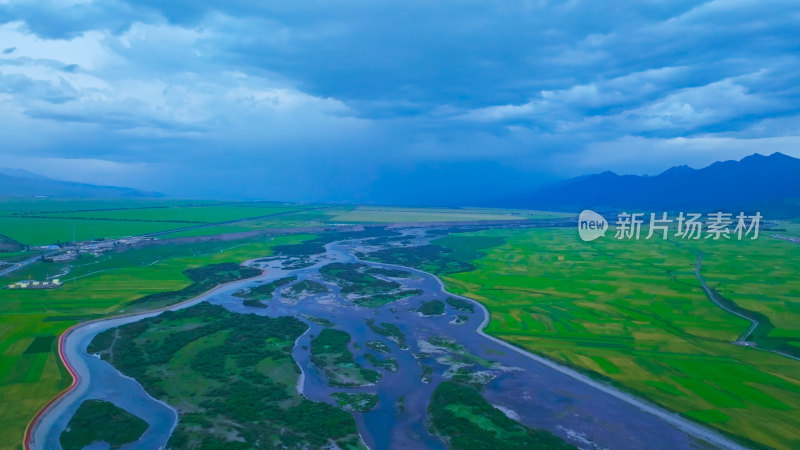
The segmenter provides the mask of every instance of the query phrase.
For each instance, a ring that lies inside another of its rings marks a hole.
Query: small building
[[[14,283],[7,286],[8,289],[47,289],[58,288],[61,284],[59,279],[54,279],[47,281],[25,280]]]

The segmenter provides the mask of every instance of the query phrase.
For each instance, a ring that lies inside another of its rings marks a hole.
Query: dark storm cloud
[[[94,161],[98,171],[113,162],[120,181],[185,194],[326,200],[392,200],[385,187],[403,182],[443,192],[489,166],[481,183],[510,191],[551,177],[608,169],[635,173],[660,171],[674,164],[696,164],[774,151],[797,154],[800,95],[800,7],[794,1],[588,1],[312,1],[286,2],[220,1],[111,1],[25,2],[10,0],[0,7],[0,104],[0,118],[12,126],[0,131],[9,163],[33,159]],[[102,175],[84,171],[80,176],[87,181]],[[473,182],[472,191],[487,189]]]

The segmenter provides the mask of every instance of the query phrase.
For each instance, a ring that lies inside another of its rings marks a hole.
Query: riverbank
[[[364,392],[378,394],[379,402],[375,410],[354,414],[360,433],[370,447],[379,449],[398,444],[429,448],[442,448],[442,442],[428,433],[426,409],[434,386],[467,368],[485,377],[485,394],[490,402],[514,413],[526,425],[539,429],[546,429],[577,444],[586,440],[602,447],[642,446],[664,448],[691,448],[696,438],[724,448],[739,449],[739,445],[687,420],[585,376],[577,372],[488,335],[483,331],[489,322],[489,311],[480,302],[448,292],[442,280],[430,273],[402,266],[361,260],[353,255],[358,252],[358,245],[348,247],[340,242],[326,245],[325,252],[313,266],[288,270],[280,269],[280,260],[269,263],[275,268],[270,279],[297,275],[296,283],[309,279],[321,280],[320,267],[329,263],[357,263],[372,267],[392,268],[417,275],[397,282],[405,289],[418,289],[422,294],[372,308],[360,306],[343,296],[339,287],[328,282],[331,292],[305,298],[299,302],[285,302],[272,298],[266,308],[249,307],[229,292],[210,291],[186,302],[161,309],[175,309],[204,298],[233,312],[273,316],[319,317],[352,335],[355,362],[368,365],[365,342],[387,338],[364,324],[370,320],[395,327],[403,333],[404,345],[389,340],[390,356],[398,361],[398,371],[384,371],[382,379],[373,386],[340,388],[331,387],[325,375],[311,363],[309,354],[311,335],[307,333],[295,339],[293,356],[301,371],[303,383],[298,378],[296,387],[309,400],[331,402],[331,393],[342,391],[349,393]],[[454,297],[478,306],[475,313],[469,313],[464,326],[451,324],[450,315],[467,314],[449,304],[444,315],[422,316],[416,313],[422,302],[434,299],[441,301]],[[402,398],[404,406],[399,412],[394,406]],[[236,281],[244,287],[249,281]],[[430,384],[421,379],[424,372]],[[444,343],[432,347],[433,342]]]
[[[473,303],[478,306],[483,315],[483,319],[475,330],[479,335],[540,364],[546,366],[580,382],[621,400],[637,408],[671,424],[693,436],[721,448],[736,450],[747,450],[745,447],[718,433],[686,419],[674,412],[669,411],[620,390],[612,386],[594,380],[570,368],[564,366],[538,355],[533,354],[524,349],[489,335],[484,330],[488,325],[491,318],[489,310],[479,301],[447,291],[445,284],[439,277],[424,271],[397,265],[385,263],[371,263],[390,268],[403,269],[427,275],[435,279],[445,294]]]
[[[56,396],[43,406],[29,422],[24,434],[23,445],[26,450],[35,449],[33,439],[37,425],[43,416],[77,386],[80,380],[77,372],[66,356],[65,349],[65,343],[72,333],[79,329],[99,322],[149,316],[190,304],[207,297],[238,283],[245,283],[263,276],[267,271],[262,271],[258,276],[232,281],[216,287],[194,297],[172,305],[160,307],[152,310],[100,318],[77,324],[69,328],[58,337],[58,353],[60,361],[65,367],[73,381]],[[250,267],[257,258],[245,261],[242,265]]]

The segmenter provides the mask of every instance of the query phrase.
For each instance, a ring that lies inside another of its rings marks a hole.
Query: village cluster
[[[44,252],[40,259],[46,262],[65,262],[75,260],[82,254],[89,254],[96,257],[101,255],[118,247],[135,245],[147,241],[155,239],[151,237],[145,237],[138,236],[115,239],[100,240],[80,242],[60,245],[48,245],[29,248],[31,250]],[[40,281],[30,279],[16,282],[7,286],[10,289],[50,289],[60,287],[62,284],[59,278],[54,278]]]

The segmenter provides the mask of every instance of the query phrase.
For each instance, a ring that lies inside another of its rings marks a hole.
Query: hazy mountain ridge
[[[0,169],[0,197],[34,197],[39,196],[69,198],[143,198],[164,197],[160,193],[144,191],[132,188],[109,186],[100,186],[82,183],[55,180],[19,169]]]
[[[690,209],[700,211],[721,210],[725,211],[754,210],[768,211],[781,216],[800,215],[800,160],[777,152],[767,156],[755,154],[736,161],[716,162],[704,168],[694,169],[687,166],[676,166],[654,176],[618,175],[609,171],[598,174],[578,177],[553,184],[527,195],[507,199],[504,206],[565,210],[634,208],[644,211],[673,211]]]

